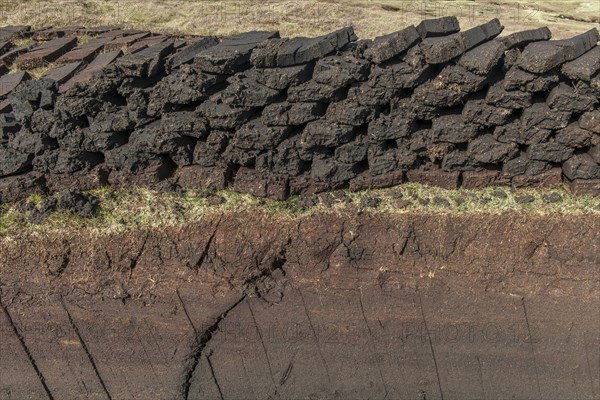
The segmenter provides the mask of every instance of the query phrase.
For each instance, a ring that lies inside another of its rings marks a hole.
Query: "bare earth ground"
[[[0,241],[0,291],[3,309],[0,315],[0,398],[5,399],[386,399],[595,399],[600,391],[599,364],[598,274],[600,243],[592,238],[600,231],[600,218],[592,215],[556,216],[517,212],[446,215],[435,213],[384,214],[323,212],[297,217],[285,217],[252,210],[209,213],[198,222],[148,230],[143,227],[105,232],[87,229],[32,234]]]
[[[283,36],[316,36],[347,25],[353,25],[361,38],[368,38],[392,32],[425,19],[448,15],[456,15],[464,29],[498,17],[506,27],[506,33],[546,25],[550,27],[556,38],[564,38],[594,27],[598,27],[600,23],[600,3],[596,1],[579,1],[573,0],[555,1],[459,0],[437,1],[401,0],[325,0],[263,1],[241,0],[210,1],[190,0],[84,0],[1,0],[0,5],[0,25],[28,24],[37,27],[79,25],[87,26],[116,25],[162,32],[204,35],[226,35],[252,30],[279,30]]]

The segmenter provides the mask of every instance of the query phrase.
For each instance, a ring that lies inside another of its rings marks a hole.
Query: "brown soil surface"
[[[230,213],[213,214],[197,223],[147,232],[141,230],[106,233],[89,230],[0,239],[0,290],[3,311],[0,320],[0,398],[5,399],[214,399],[377,399],[442,399],[518,398],[591,399],[599,395],[600,317],[597,306],[600,299],[600,219],[596,216],[538,216],[518,213],[445,215],[420,213],[397,215],[359,213],[353,216],[324,214],[277,220],[258,213]]]

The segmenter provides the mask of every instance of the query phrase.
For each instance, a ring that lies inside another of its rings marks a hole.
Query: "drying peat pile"
[[[500,184],[553,186],[567,180],[580,193],[600,192],[600,51],[596,28],[567,40],[551,40],[550,30],[542,28],[499,37],[503,28],[498,19],[461,32],[456,17],[429,20],[373,40],[358,40],[350,27],[320,37],[284,39],[276,32],[250,32],[231,37],[172,38],[143,32],[102,28],[88,29],[75,27],[31,32],[28,27],[3,27],[1,95],[0,194],[5,202],[35,191],[47,192],[69,188],[86,189],[101,185],[155,184],[164,180],[188,188],[225,188],[277,199],[340,188],[360,189],[391,186],[407,180],[449,187],[477,187]],[[39,79],[29,79],[28,71],[50,63],[55,67]],[[14,41],[27,35],[34,39],[29,46],[13,48]],[[78,44],[78,35],[93,39]],[[15,65],[21,72],[5,73]]]
[[[266,207],[230,207],[211,191],[202,190],[197,197],[207,195],[198,214],[183,214],[191,199],[140,204],[134,195],[120,202],[132,213],[171,209],[177,219],[142,217],[125,221],[116,213],[105,226],[99,218],[52,225],[15,225],[17,230],[4,230],[7,219],[0,219],[0,399],[425,399],[510,398],[597,399],[600,392],[599,302],[600,224],[596,211],[583,213],[565,205],[564,212],[485,212],[476,205],[495,200],[461,192],[453,203],[476,202],[475,212],[392,212],[369,194],[336,191],[317,196],[326,207],[317,207],[311,196],[280,202],[251,201]],[[0,28],[0,202],[11,202],[32,194],[69,190],[34,205],[39,196],[0,208],[0,218],[22,208],[35,224],[47,210],[70,211],[85,217],[95,215],[103,200],[79,191],[101,186],[149,185],[162,189],[225,188],[275,199],[341,188],[359,189],[392,186],[407,180],[453,188],[491,185],[552,186],[568,181],[577,192],[600,193],[600,51],[596,29],[567,40],[552,40],[546,28],[502,36],[498,20],[461,32],[456,18],[429,20],[374,40],[358,40],[350,27],[316,38],[281,39],[276,32],[250,32],[231,37],[171,37],[130,30],[74,27],[33,31],[27,27]],[[412,202],[430,203],[407,185],[389,191],[405,191],[394,200],[396,210]],[[294,203],[315,209],[299,214],[273,211],[272,204]],[[103,201],[134,191],[107,190]],[[450,209],[450,200],[435,196],[431,202]],[[562,202],[560,194],[552,193],[543,202]],[[349,198],[364,195],[359,209]],[[508,196],[502,189],[490,196]],[[533,195],[518,202],[533,203]]]

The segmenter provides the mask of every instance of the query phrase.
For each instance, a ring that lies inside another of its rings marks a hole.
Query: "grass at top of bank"
[[[561,215],[584,214],[600,216],[600,198],[573,195],[565,188],[550,190],[524,189],[512,190],[506,187],[494,187],[477,190],[449,190],[410,183],[391,188],[358,192],[351,192],[343,190],[311,196],[293,197],[285,201],[274,201],[226,190],[211,193],[187,191],[183,193],[159,192],[142,187],[120,190],[104,188],[87,192],[99,199],[98,214],[92,218],[83,218],[68,212],[52,212],[43,218],[33,218],[45,200],[42,196],[32,195],[27,201],[16,204],[4,204],[0,210],[0,237],[7,238],[29,233],[80,229],[103,231],[115,231],[133,228],[150,229],[194,222],[211,213],[246,212],[262,212],[273,218],[295,219],[321,213],[355,214],[361,212],[381,214],[431,213],[446,214],[484,213],[508,213],[513,212],[544,215]]]
[[[548,25],[556,38],[563,38],[600,25],[600,4],[596,1],[564,0],[535,1],[517,0],[336,0],[267,0],[259,2],[251,0],[71,0],[16,0],[0,2],[0,25],[28,24],[38,28],[53,26],[119,26],[165,33],[205,35],[228,35],[251,30],[279,30],[283,36],[314,36],[326,33],[342,26],[353,25],[361,38],[369,38],[393,32],[426,19],[449,15],[456,15],[465,29],[498,17],[506,28],[506,33]]]

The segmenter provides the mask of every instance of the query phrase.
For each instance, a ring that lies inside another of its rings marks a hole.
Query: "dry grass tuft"
[[[556,38],[567,37],[600,25],[600,3],[593,1],[580,1],[572,0],[535,2],[520,0],[459,0],[417,1],[389,0],[268,0],[260,2],[248,0],[144,0],[16,0],[0,2],[0,24],[28,24],[37,27],[77,25],[90,26],[109,25],[151,30],[156,32],[203,35],[228,35],[250,30],[279,30],[283,36],[316,36],[346,25],[353,25],[360,37],[367,38],[389,33],[424,19],[456,14],[465,29],[497,17],[505,24],[507,33],[543,25],[549,25]]]
[[[31,223],[32,210],[43,204],[43,198],[37,195],[29,197],[25,208],[16,204],[0,206],[0,238],[18,237],[23,234],[85,229],[101,232],[119,231],[134,228],[153,228],[178,225],[197,221],[212,213],[255,212],[266,213],[272,218],[301,218],[307,215],[322,213],[354,214],[358,211],[388,214],[419,213],[451,214],[472,213],[487,213],[494,214],[510,212],[532,213],[542,215],[572,215],[583,214],[600,216],[600,198],[573,195],[565,188],[549,191],[529,189],[512,190],[506,187],[490,188],[478,190],[449,190],[410,183],[392,188],[359,192],[338,191],[334,193],[326,193],[306,198],[292,198],[286,201],[266,200],[228,190],[224,190],[210,195],[212,199],[221,198],[222,203],[211,205],[208,196],[192,192],[180,194],[158,192],[144,188],[134,188],[116,191],[109,188],[95,190],[90,192],[100,199],[100,210],[96,218],[84,219],[65,212],[55,212],[40,223]]]

